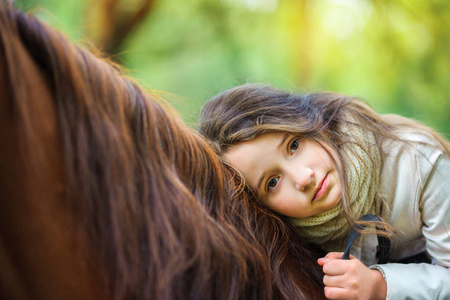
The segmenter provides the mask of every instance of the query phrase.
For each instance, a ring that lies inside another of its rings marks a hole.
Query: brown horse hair
[[[69,42],[63,35],[31,16],[17,11],[7,0],[0,3],[0,56],[6,63],[8,87],[12,96],[8,103],[18,124],[22,148],[19,158],[26,160],[33,171],[38,172],[46,145],[39,141],[29,120],[30,111],[23,100],[27,97],[27,91],[21,88],[21,73],[26,69],[15,47],[22,44],[37,66],[49,87],[56,107],[58,128],[63,150],[65,185],[62,202],[72,211],[73,221],[78,226],[80,239],[87,237],[90,253],[97,259],[94,268],[107,298],[118,299],[324,299],[321,270],[316,263],[317,253],[300,241],[294,229],[283,219],[259,205],[244,189],[242,179],[220,160],[208,143],[169,112],[166,108],[129,79],[122,75],[119,67]],[[30,157],[31,148],[35,155]]]

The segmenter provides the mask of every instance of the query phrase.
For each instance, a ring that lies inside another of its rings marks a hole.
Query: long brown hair
[[[67,229],[65,235],[74,235],[80,244],[87,240],[90,269],[98,281],[100,292],[105,298],[128,299],[323,299],[322,273],[315,260],[317,253],[302,243],[293,228],[282,219],[262,207],[245,192],[241,178],[222,162],[203,138],[186,126],[162,104],[121,73],[119,67],[71,43],[60,33],[48,27],[35,18],[15,10],[9,2],[0,2],[0,61],[2,88],[8,96],[2,99],[9,109],[19,150],[15,158],[27,166],[23,176],[38,178],[48,166],[48,145],[41,139],[36,125],[41,121],[57,125],[56,133],[63,164],[49,166],[62,170],[62,187],[57,187],[58,205],[70,211],[74,232]],[[49,105],[56,113],[30,109],[32,103],[36,108]],[[27,292],[34,298],[46,298],[52,295],[37,295],[35,289]],[[31,71],[39,75],[35,81],[26,76]],[[3,198],[1,207],[8,207],[10,199]],[[43,199],[39,205],[46,209],[50,204]],[[5,285],[0,283],[0,295],[5,295]],[[36,98],[37,88],[46,92]],[[1,234],[6,232],[6,225],[2,223]],[[0,186],[9,188],[7,180]],[[53,262],[38,262],[45,265]]]
[[[338,171],[342,189],[343,206],[348,222],[352,225],[359,223],[367,224],[367,222],[357,222],[358,216],[353,216],[347,205],[349,187],[346,181],[346,163],[341,148],[346,144],[355,143],[370,156],[370,152],[365,145],[358,143],[352,136],[352,131],[373,133],[378,151],[383,156],[381,146],[384,141],[389,139],[397,142],[402,140],[398,132],[405,129],[411,129],[431,135],[438,142],[429,146],[441,148],[450,157],[450,145],[444,138],[430,128],[410,119],[395,115],[380,115],[375,112],[366,104],[357,98],[341,94],[329,92],[317,93],[292,93],[280,90],[267,85],[251,84],[245,84],[222,92],[208,100],[202,108],[199,118],[199,132],[206,137],[219,155],[226,153],[232,146],[242,142],[251,140],[265,133],[281,132],[316,141],[321,145],[327,145],[339,154],[339,162],[335,162]],[[392,236],[392,228],[385,222],[375,222],[371,225],[377,225],[385,230],[377,232],[383,235]],[[376,207],[381,209],[384,204],[383,199],[376,197]],[[353,128],[348,132],[342,132],[341,127]],[[373,177],[381,170],[372,168]],[[347,147],[347,151],[352,151],[351,147]]]

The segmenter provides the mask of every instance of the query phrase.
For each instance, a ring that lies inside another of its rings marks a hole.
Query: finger
[[[324,289],[325,297],[328,299],[351,299],[347,290],[341,288],[335,287],[327,287],[327,285]]]
[[[323,280],[323,284],[328,287],[346,288],[346,283],[342,276],[334,276],[324,275]]]
[[[329,255],[330,255],[329,259],[342,259],[343,255],[343,252],[330,252],[326,257]],[[351,259],[355,259],[356,257],[350,254],[349,257]]]
[[[322,266],[329,260],[326,258],[319,258],[317,261],[320,266]]]
[[[320,266],[322,266],[329,261],[334,259],[338,259],[342,258],[343,254],[344,253],[338,252],[329,252],[325,257],[321,258],[320,257],[317,261]]]
[[[322,266],[329,261],[335,259],[342,259],[343,253],[341,252],[329,252],[325,257],[321,258],[320,257],[317,261],[320,266]],[[358,259],[355,256],[351,255],[349,257],[350,260],[354,259]]]
[[[346,260],[334,259],[336,260],[330,260],[326,262],[323,266],[323,270],[324,274],[332,276],[334,276],[342,275],[347,271],[347,267],[350,261]]]
[[[341,259],[343,255],[343,252],[330,252],[324,257],[331,260],[332,259]]]

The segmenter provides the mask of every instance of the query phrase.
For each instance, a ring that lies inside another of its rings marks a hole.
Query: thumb
[[[342,258],[343,254],[342,252],[329,252],[325,257],[321,258],[320,257],[317,261],[320,266],[322,266],[326,263],[331,260],[338,259]]]
[[[336,259],[341,259],[343,255],[343,252],[330,252],[324,257],[329,260]]]

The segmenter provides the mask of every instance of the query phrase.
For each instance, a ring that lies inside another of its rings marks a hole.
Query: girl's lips
[[[327,174],[319,186],[318,189],[315,194],[313,198],[313,201],[321,196],[326,190],[328,183],[328,174]]]

